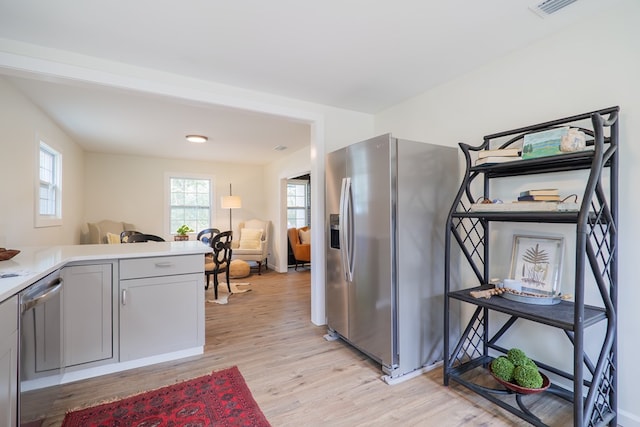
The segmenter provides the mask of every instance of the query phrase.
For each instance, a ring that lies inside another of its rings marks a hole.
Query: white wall
[[[1,39],[0,44],[0,68],[13,73],[36,74],[66,84],[95,84],[127,90],[138,91],[193,101],[228,106],[301,120],[311,125],[311,174],[317,177],[312,183],[312,243],[313,261],[316,266],[324,266],[324,229],[323,225],[324,199],[324,161],[325,147],[338,147],[373,135],[373,115],[360,113],[269,94],[257,92],[168,73],[85,56],[63,51]],[[312,321],[317,324],[325,324],[324,303],[324,268],[316,268],[311,271],[312,301]],[[279,186],[278,182],[264,180],[265,195],[272,190],[272,186]],[[98,215],[91,213],[92,218]]]
[[[568,28],[564,31],[491,63],[459,79],[452,81],[376,115],[376,134],[391,131],[397,136],[454,146],[460,141],[480,145],[483,135],[616,105],[621,107],[619,278],[619,424],[626,426],[640,426],[640,410],[637,405],[636,387],[640,380],[640,370],[637,366],[637,355],[640,351],[640,343],[636,338],[640,315],[637,305],[640,295],[634,265],[635,246],[640,238],[640,225],[634,217],[640,203],[633,188],[640,180],[640,146],[637,142],[640,138],[640,58],[638,53],[640,2],[629,1],[601,16]],[[519,329],[527,336],[527,345],[534,353],[564,358],[564,364],[570,364],[571,354],[566,338],[542,333],[536,327]]]
[[[170,173],[193,175],[206,175],[214,177],[214,202],[218,209],[214,213],[213,227],[225,230],[229,228],[229,209],[220,209],[220,197],[229,194],[229,183],[233,184],[233,194],[242,196],[243,205],[241,209],[235,209],[232,213],[234,230],[239,221],[256,217],[263,218],[266,214],[266,198],[263,187],[264,179],[264,167],[260,166],[224,163],[93,153],[86,153],[86,186],[85,203],[86,221],[92,222],[108,219],[133,223],[141,231],[159,235],[168,240],[172,238],[168,223],[165,199],[165,174]]]
[[[286,196],[286,180],[299,175],[311,172],[311,151],[309,147],[292,153],[284,159],[272,163],[267,166],[265,173],[266,179],[270,184],[268,185],[267,192],[269,202],[268,211],[274,225],[274,232],[271,239],[273,243],[271,257],[269,261],[270,266],[280,272],[287,272],[287,236],[286,207],[287,203]],[[314,203],[312,200],[312,208]]]
[[[84,165],[83,150],[63,132],[55,123],[4,79],[0,76],[0,247],[19,249],[25,246],[69,244],[78,241],[80,230],[79,225],[84,214],[82,200],[84,185]],[[39,228],[34,228],[35,192],[38,148],[36,134],[46,138],[46,142],[63,154],[63,174],[62,178],[63,192],[62,208],[63,218],[62,226]]]
[[[317,266],[314,270],[324,269],[324,155],[328,152],[355,142],[371,137],[373,130],[373,116],[368,120],[364,121],[361,113],[338,110],[339,114],[328,110],[319,126],[324,125],[324,132],[331,137],[324,141],[324,147],[319,148],[317,143],[307,148],[294,152],[282,159],[267,165],[266,171],[268,210],[274,223],[276,240],[274,250],[273,261],[279,271],[286,271],[287,264],[286,209],[286,179],[306,173],[311,173],[311,182],[318,192],[317,194],[312,191],[312,234],[318,228],[318,232],[312,236],[312,241],[319,240],[317,249],[312,251],[313,264]],[[311,131],[310,139],[314,137]]]

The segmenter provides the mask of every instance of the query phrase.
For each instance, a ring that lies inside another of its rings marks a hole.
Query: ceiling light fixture
[[[187,141],[194,143],[204,143],[208,141],[208,139],[206,136],[200,135],[187,135],[186,137]]]
[[[278,145],[273,149],[276,151],[282,151],[287,149],[288,147],[282,145]]]

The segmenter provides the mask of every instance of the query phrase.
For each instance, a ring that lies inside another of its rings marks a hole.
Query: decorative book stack
[[[521,192],[517,201],[510,203],[475,203],[471,205],[470,212],[525,212],[529,211],[534,212],[569,212],[578,211],[579,205],[575,202],[567,202],[560,199],[559,190],[555,189],[533,189]]]
[[[548,202],[560,202],[559,189],[536,189],[534,190],[529,190],[521,192],[518,198],[519,202],[525,201],[529,202],[533,201]]]
[[[520,154],[522,149],[518,148],[505,148],[503,149],[482,150],[478,152],[478,158],[475,163],[476,166],[488,164],[492,164],[499,163],[521,160]]]

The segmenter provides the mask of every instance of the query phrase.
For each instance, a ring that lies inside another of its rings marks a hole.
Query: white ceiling
[[[315,2],[300,0],[141,0],[79,1],[0,0],[0,38],[8,42],[20,42],[201,79],[238,87],[373,114],[463,74],[615,4],[617,0],[580,0],[543,20],[528,9],[536,1],[520,0],[326,0]],[[72,137],[89,150],[245,162],[249,154],[259,163],[270,162],[283,154],[272,150],[277,145],[286,145],[293,151],[309,144],[309,125],[281,118],[208,105],[187,104],[178,100],[94,86],[63,85],[47,80],[12,76],[8,79],[58,122]],[[185,133],[202,133],[225,146],[209,144],[203,147],[185,147],[183,140]]]
[[[55,82],[8,76],[7,79],[58,123],[89,152],[122,153],[133,155],[253,164],[266,164],[294,151],[308,146],[310,139],[310,125],[283,118],[249,111],[204,104],[99,86],[59,84]],[[210,140],[204,144],[186,143],[185,136],[189,134],[206,135]],[[287,146],[287,151],[274,151],[275,146]]]

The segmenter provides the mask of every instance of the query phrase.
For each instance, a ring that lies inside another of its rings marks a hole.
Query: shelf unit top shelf
[[[476,166],[472,166],[468,169],[470,173],[483,173],[489,178],[508,177],[513,176],[570,171],[577,170],[585,170],[591,168],[594,155],[594,151],[588,148],[587,150],[573,153],[569,153],[551,156],[494,164],[488,164]],[[606,162],[605,167],[609,166],[610,162]]]

